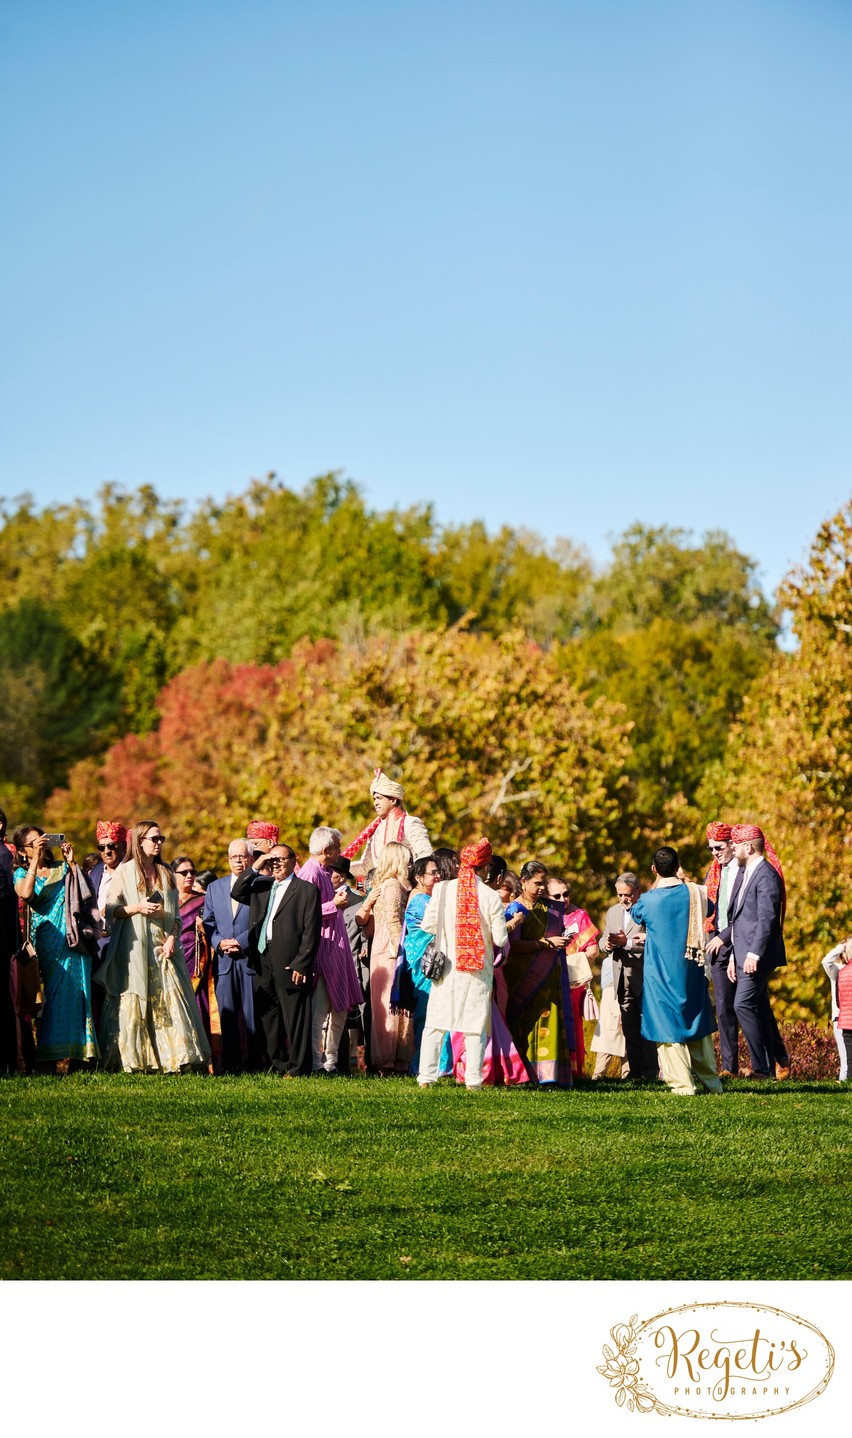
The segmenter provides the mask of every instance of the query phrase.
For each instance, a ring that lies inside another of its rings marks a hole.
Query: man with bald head
[[[213,955],[215,992],[221,1020],[222,1045],[221,1066],[223,1072],[238,1072],[244,1067],[250,1069],[259,1067],[261,1057],[256,1031],[252,977],[248,962],[249,909],[232,898],[232,892],[237,879],[249,865],[252,857],[247,839],[237,838],[230,843],[228,850],[229,875],[212,882],[206,890],[202,921]],[[240,1028],[241,1018],[245,1036],[246,1051],[243,1058]]]

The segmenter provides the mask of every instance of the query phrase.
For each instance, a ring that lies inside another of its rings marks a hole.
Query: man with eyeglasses
[[[249,964],[249,908],[232,897],[237,880],[251,863],[251,853],[247,839],[237,838],[230,843],[228,850],[229,875],[211,882],[206,890],[202,921],[213,955],[215,993],[220,1015],[222,1040],[221,1068],[223,1072],[239,1072],[242,1068],[255,1069],[260,1059],[256,1034],[252,973]],[[245,1063],[241,1059],[240,1013],[246,1037]]]
[[[99,941],[99,951],[102,956],[108,940],[104,917],[106,909],[106,894],[116,870],[126,857],[127,837],[126,828],[120,822],[98,820],[96,827],[96,837],[97,847],[101,857],[100,861],[92,870],[89,876],[89,882],[96,897],[97,907],[101,915],[102,935]]]
[[[735,880],[739,872],[732,839],[732,826],[714,820],[706,828],[708,847],[713,857],[705,879],[708,899],[714,907],[706,925],[710,940],[706,949],[711,959],[711,971],[719,1035],[721,1063],[720,1077],[726,1078],[739,1077],[739,1025],[735,1010],[737,990],[736,980],[730,977],[729,966],[732,948],[723,944],[720,934],[728,928],[730,906]],[[777,1080],[789,1079],[791,1072],[790,1057],[770,1005],[767,1022],[772,1061]]]
[[[659,1064],[656,1044],[644,1038],[642,1032],[642,1017],[644,986],[644,954],[645,934],[641,925],[633,918],[632,908],[640,899],[641,889],[637,875],[631,870],[618,875],[615,885],[617,903],[607,910],[598,949],[604,957],[611,956],[614,988],[620,1012],[630,1079],[637,1082],[655,1082],[658,1076]]]
[[[260,855],[236,878],[230,897],[249,908],[248,941],[249,962],[253,972],[254,1012],[264,1035],[268,1059],[273,1070],[285,1078],[312,1074],[312,1008],[313,966],[320,939],[322,915],[318,889],[295,876],[296,855],[288,845],[276,844]]]

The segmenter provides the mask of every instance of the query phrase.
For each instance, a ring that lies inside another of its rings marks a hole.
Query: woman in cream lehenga
[[[194,1069],[212,1071],[210,1047],[206,1037],[181,946],[178,895],[172,873],[161,857],[163,838],[158,823],[143,820],[130,831],[128,859],[119,866],[107,892],[106,917],[110,938],[104,961],[95,979],[106,991],[101,1014],[101,1044],[104,1067],[129,1072],[176,1072]]]

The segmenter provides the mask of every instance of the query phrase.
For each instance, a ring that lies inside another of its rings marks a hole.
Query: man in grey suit
[[[785,894],[783,876],[766,858],[766,842],[761,829],[755,825],[739,825],[732,828],[731,837],[738,870],[728,902],[727,924],[707,946],[707,952],[713,955],[722,950],[730,951],[728,977],[736,986],[734,1005],[736,1017],[747,1043],[753,1078],[774,1077],[773,1024],[766,984],[774,969],[787,964],[782,928]]]
[[[657,1079],[659,1069],[656,1045],[644,1039],[641,1032],[644,932],[631,917],[630,909],[639,898],[640,888],[637,876],[630,871],[618,876],[615,886],[618,902],[607,911],[599,944],[600,953],[612,955],[615,992],[621,1013],[630,1078],[637,1081],[652,1081]]]

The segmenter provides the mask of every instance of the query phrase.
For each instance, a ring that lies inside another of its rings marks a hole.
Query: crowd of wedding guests
[[[359,1073],[413,1076],[424,1089],[448,1074],[471,1090],[486,1084],[568,1087],[587,1074],[586,1037],[591,1034],[591,1077],[666,1083],[674,1093],[722,1092],[722,1078],[738,1076],[739,1030],[745,1038],[753,1079],[787,1079],[792,1065],[770,1006],[768,979],[786,960],[782,931],[786,898],[781,862],[757,825],[708,825],[709,868],[701,884],[690,882],[670,845],[657,849],[646,887],[632,870],[619,874],[601,929],[576,902],[564,876],[532,857],[515,874],[484,838],[461,849],[433,846],[423,821],[406,811],[402,786],[377,769],[370,790],[375,817],[347,847],[334,826],[315,828],[302,861],[271,822],[253,821],[227,846],[227,875],[199,871],[188,853],[164,860],[167,837],[156,821],[97,823],[97,848],[78,863],[66,837],[24,824],[9,835],[0,809],[0,1071],[24,1073],[91,1067],[146,1073],[271,1071],[286,1079]],[[849,941],[826,956],[842,1079],[852,1072],[852,946]],[[593,992],[593,964],[600,962],[600,1001]]]

